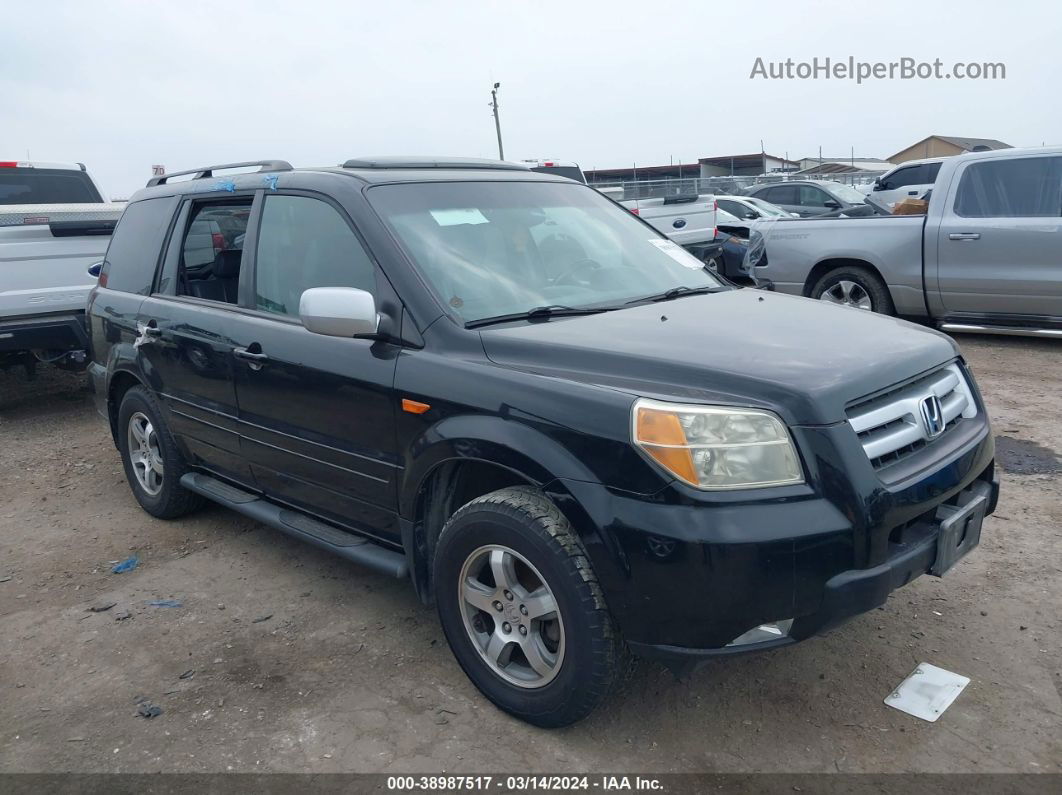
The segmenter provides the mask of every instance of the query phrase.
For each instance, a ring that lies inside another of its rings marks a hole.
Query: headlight
[[[674,404],[639,398],[632,407],[633,442],[664,469],[690,485],[707,490],[750,488],[800,483],[804,481],[801,465],[788,430],[779,418],[767,410]]]

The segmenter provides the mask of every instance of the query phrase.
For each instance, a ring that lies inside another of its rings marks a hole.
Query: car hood
[[[548,376],[575,380],[657,399],[758,406],[773,409],[793,424],[827,424],[845,421],[845,404],[951,361],[959,354],[951,339],[940,333],[897,319],[847,307],[751,289],[744,289],[682,298],[589,316],[529,322],[514,326],[485,329],[480,333],[487,357],[496,364]]]

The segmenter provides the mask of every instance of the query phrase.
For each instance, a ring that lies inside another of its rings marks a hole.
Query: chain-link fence
[[[817,179],[841,183],[853,186],[872,183],[876,174],[858,173],[846,173],[811,176],[780,173],[754,176],[725,176],[674,178],[650,180],[614,180],[589,182],[591,186],[605,191],[618,200],[657,198],[679,195],[705,194],[738,195],[746,188],[759,184],[784,182],[790,180],[813,180]]]

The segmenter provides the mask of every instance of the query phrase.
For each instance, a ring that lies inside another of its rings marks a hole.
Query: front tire
[[[443,630],[459,664],[481,692],[501,709],[529,723],[545,728],[569,725],[588,715],[611,689],[621,665],[623,650],[585,551],[562,513],[542,493],[527,487],[511,487],[480,497],[458,510],[446,524],[439,538],[434,565],[435,597]]]
[[[119,449],[128,482],[135,497],[143,509],[155,517],[166,519],[178,518],[200,507],[204,502],[203,498],[181,486],[178,480],[188,469],[164,420],[157,402],[145,387],[137,386],[129,389],[122,398],[118,414],[118,435]]]

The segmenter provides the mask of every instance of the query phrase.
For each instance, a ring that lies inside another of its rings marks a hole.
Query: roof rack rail
[[[378,157],[362,157],[349,159],[342,164],[342,168],[361,169],[483,169],[528,171],[528,167],[523,164],[506,161],[480,158],[450,157],[452,158],[412,156],[380,156]]]
[[[272,171],[290,171],[294,169],[289,162],[282,160],[265,160],[261,161],[252,161],[208,166],[179,172],[174,172],[152,177],[147,183],[147,188],[167,183],[169,178],[179,176],[194,175],[193,179],[211,178],[215,170],[239,168],[254,166],[260,166],[259,172]]]

